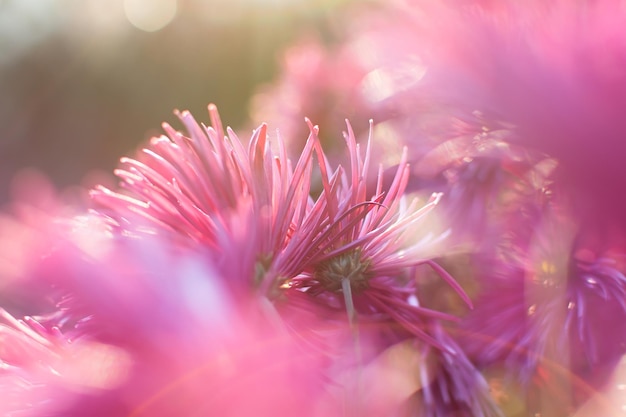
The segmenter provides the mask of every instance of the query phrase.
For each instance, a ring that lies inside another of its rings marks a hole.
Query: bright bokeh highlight
[[[177,9],[177,4],[176,0],[124,0],[124,9],[126,17],[132,25],[141,30],[148,32],[155,32],[165,27],[173,20],[176,15]]]

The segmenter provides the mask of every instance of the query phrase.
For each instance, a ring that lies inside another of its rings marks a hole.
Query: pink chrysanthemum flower
[[[140,224],[176,239],[199,243],[208,248],[218,261],[231,271],[234,264],[242,267],[239,276],[253,275],[259,280],[275,254],[282,251],[290,235],[301,227],[312,201],[309,195],[312,168],[313,136],[310,137],[295,166],[289,161],[283,141],[279,137],[274,143],[268,138],[266,125],[262,125],[254,131],[247,150],[232,129],[226,137],[215,105],[209,105],[212,127],[201,127],[187,111],[177,114],[187,129],[189,138],[166,124],[162,125],[169,137],[154,138],[137,159],[122,158],[122,166],[116,172],[126,193],[99,187],[91,193],[99,207],[98,212],[111,217],[117,227],[136,230]]]
[[[179,115],[190,133],[190,139],[164,125],[169,138],[152,139],[150,148],[144,150],[144,161],[123,158],[124,168],[116,171],[131,196],[100,187],[92,193],[96,201],[111,210],[100,210],[115,220],[115,226],[137,230],[133,222],[139,215],[148,220],[147,224],[160,233],[203,244],[214,259],[231,273],[234,267],[239,268],[236,277],[258,285],[262,294],[280,295],[275,291],[281,284],[308,296],[321,292],[327,294],[318,298],[337,308],[336,294],[344,294],[348,303],[355,292],[355,301],[368,303],[372,309],[369,313],[383,312],[413,333],[431,342],[431,338],[412,321],[420,316],[446,318],[450,316],[419,307],[416,301],[414,280],[408,277],[411,269],[422,264],[430,264],[469,302],[457,283],[432,261],[427,245],[410,241],[413,229],[438,200],[438,196],[419,210],[417,201],[407,203],[402,197],[407,185],[409,170],[405,154],[388,189],[384,190],[381,167],[373,197],[367,199],[366,180],[369,172],[370,144],[362,156],[350,126],[346,137],[352,170],[348,176],[341,167],[329,177],[330,167],[317,136],[317,127],[310,125],[309,139],[294,169],[288,161],[283,141],[277,140],[278,154],[274,153],[267,138],[265,124],[255,131],[246,152],[233,131],[225,138],[215,106],[209,106],[214,129],[200,127],[187,112]],[[315,200],[310,197],[311,161],[314,149],[319,161],[323,191]],[[334,275],[346,272],[346,280],[338,280]],[[352,316],[356,310],[352,305],[345,305]]]
[[[378,182],[371,198],[367,197],[366,181],[370,159],[369,142],[363,156],[349,123],[345,137],[350,157],[350,170],[347,174],[340,166],[333,174],[321,148],[317,149],[323,186],[323,192],[318,201],[323,201],[328,218],[320,231],[307,236],[304,242],[296,242],[298,248],[305,247],[307,252],[299,274],[285,280],[286,298],[316,303],[347,311],[351,323],[358,317],[394,322],[410,333],[434,345],[441,346],[420,325],[423,318],[451,319],[448,315],[420,307],[415,283],[416,267],[429,264],[471,306],[471,301],[454,279],[434,262],[427,243],[415,238],[416,226],[423,225],[423,218],[436,204],[441,195],[436,195],[424,206],[419,208],[417,199],[407,202],[403,195],[408,182],[409,170],[405,151],[389,189],[383,190],[383,168],[379,169]],[[282,265],[289,265],[292,257],[277,260],[275,266],[279,272],[286,269]]]

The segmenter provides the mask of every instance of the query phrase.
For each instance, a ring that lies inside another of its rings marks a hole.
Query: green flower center
[[[349,251],[322,262],[315,267],[314,272],[315,279],[327,290],[333,292],[342,292],[342,280],[347,279],[353,292],[358,292],[368,288],[368,282],[371,277],[371,273],[369,271],[370,261],[362,259],[361,250],[357,250]]]
[[[260,255],[257,260],[254,267],[254,273],[253,282],[256,288],[260,285],[265,278],[267,273],[268,273],[272,263],[273,259],[273,253],[269,253],[264,255]]]

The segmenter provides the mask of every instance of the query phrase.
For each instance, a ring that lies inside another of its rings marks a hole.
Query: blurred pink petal
[[[42,282],[53,282],[69,295],[59,313],[21,323],[5,313],[7,345],[0,352],[0,358],[9,366],[7,375],[16,374],[30,384],[39,384],[43,388],[32,395],[41,396],[41,415],[145,415],[160,416],[217,413],[224,415],[291,415],[302,412],[302,402],[314,395],[320,384],[318,359],[295,344],[291,335],[272,323],[253,299],[235,299],[224,289],[223,282],[201,253],[147,237],[139,239],[97,235],[94,231],[92,236],[107,244],[104,250],[96,254],[83,252],[73,236],[46,261],[47,268],[39,272]],[[32,401],[27,392],[18,405],[28,408]],[[242,393],[246,392],[244,401],[238,400]]]

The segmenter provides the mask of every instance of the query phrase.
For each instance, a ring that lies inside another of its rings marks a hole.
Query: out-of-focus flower
[[[527,233],[540,220],[542,207],[549,199],[550,187],[554,181],[550,178],[557,166],[555,160],[508,143],[505,139],[511,135],[510,131],[503,130],[493,132],[487,131],[470,138],[463,137],[447,141],[425,154],[418,165],[411,180],[410,188],[443,189],[445,194],[439,214],[455,235],[451,245],[472,246],[471,252],[491,252],[504,233],[515,232],[519,229]],[[431,185],[423,180],[441,178],[437,186]],[[448,153],[460,143],[465,142],[460,148]]]
[[[260,415],[305,415],[308,411],[301,406],[316,395],[321,386],[320,357],[296,344],[293,337],[264,313],[257,298],[242,298],[228,291],[202,249],[194,250],[154,237],[120,237],[108,233],[100,234],[82,219],[66,236],[66,240],[46,259],[36,278],[43,285],[51,281],[62,292],[67,294],[59,312],[20,323],[4,312],[3,341],[1,353],[3,393],[17,390],[13,403],[1,405],[31,415],[97,416],[148,415],[155,416],[220,414],[229,416]],[[97,254],[85,251],[82,233],[86,232],[104,246]],[[103,221],[96,217],[93,222]]]
[[[75,198],[70,204],[70,189],[59,193],[44,175],[34,170],[27,169],[20,172],[12,181],[12,201],[0,215],[0,306],[14,313],[40,314],[54,307],[53,299],[56,292],[54,288],[36,283],[32,278],[41,266],[41,260],[48,256],[62,240],[61,236],[67,228],[66,220],[85,208]]]
[[[480,136],[486,127],[490,133],[504,128],[509,132],[503,141],[525,148],[530,155],[530,166],[537,156],[554,158],[558,163],[557,175],[560,181],[571,188],[583,217],[603,217],[607,223],[616,222],[623,226],[623,211],[626,201],[619,189],[626,174],[621,163],[626,151],[621,132],[626,131],[621,112],[625,101],[623,61],[626,54],[626,37],[621,29],[626,21],[626,10],[618,0],[572,2],[561,0],[548,4],[538,1],[520,2],[510,1],[495,2],[478,0],[429,2],[421,0],[398,0],[378,3],[371,9],[359,5],[349,19],[342,20],[340,40],[325,50],[321,44],[305,43],[315,67],[332,67],[336,81],[332,86],[332,93],[312,89],[309,82],[298,82],[295,67],[286,65],[275,89],[288,91],[297,98],[287,102],[310,103],[332,101],[325,107],[331,116],[337,114],[333,104],[340,103],[340,108],[359,108],[358,112],[376,120],[380,139],[388,138],[409,146],[409,158],[416,172],[412,183],[428,186],[432,178],[423,178],[423,164],[431,165],[433,148],[441,147],[436,158],[440,164],[459,163],[476,156],[476,146],[462,139]],[[265,120],[282,120],[287,112],[265,115]],[[272,98],[265,96],[263,109],[271,109]],[[332,66],[335,61],[348,61],[349,65]],[[285,60],[300,62],[287,52]]]
[[[568,287],[568,312],[565,323],[571,343],[571,370],[595,389],[603,386],[617,362],[626,352],[626,249],[623,242],[610,241],[604,245],[593,244],[584,234],[574,247],[570,260]],[[585,397],[589,394],[583,390],[580,394]]]
[[[531,151],[520,146],[515,125],[486,107],[471,78],[463,85],[463,78],[455,79],[457,89],[450,89],[449,78],[461,70],[446,66],[454,59],[462,60],[464,51],[455,41],[463,42],[464,24],[443,26],[432,24],[436,16],[453,23],[457,16],[472,12],[471,2],[435,5],[417,1],[409,2],[394,1],[358,9],[345,24],[349,29],[341,43],[326,48],[310,40],[285,55],[286,64],[274,91],[288,91],[293,100],[284,100],[275,95],[260,94],[260,113],[268,120],[278,120],[285,124],[292,113],[272,111],[275,106],[296,102],[302,107],[315,107],[315,103],[330,101],[342,109],[358,109],[357,113],[368,115],[376,121],[376,140],[372,144],[378,161],[388,159],[398,162],[401,145],[407,146],[411,169],[408,190],[444,192],[446,196],[439,211],[445,223],[450,223],[455,242],[467,241],[489,247],[489,241],[484,241],[485,227],[494,218],[498,224],[502,200],[512,201],[516,192],[518,202],[525,198],[523,187],[531,188],[538,184],[528,184],[531,176],[548,176],[537,166],[546,156],[537,150]],[[302,71],[296,71],[297,63],[306,68],[333,68],[332,90],[312,89],[310,79],[299,82]],[[336,112],[331,104],[321,107],[328,114],[321,119],[336,118]],[[333,161],[338,148],[327,147],[326,154]],[[287,135],[288,144],[295,139]]]
[[[532,296],[545,296],[541,285],[536,286],[531,283],[526,287],[527,281],[522,270],[506,271],[506,275],[498,275],[499,279],[490,280],[486,290],[476,299],[477,308],[464,322],[465,333],[462,338],[465,351],[482,366],[503,362],[507,368],[520,374],[527,383],[535,372],[551,333],[555,330],[551,321],[545,317],[547,309],[538,307]]]
[[[3,309],[0,313],[2,317],[2,321],[0,325],[0,387],[3,393],[3,399],[0,409],[3,415],[13,415],[17,413],[35,416],[46,410],[45,403],[54,393],[49,384],[55,380],[55,376],[50,372],[48,367],[56,366],[61,362],[59,353],[63,348],[63,342],[55,344],[53,340],[49,340],[50,334],[42,335],[36,330],[38,323],[29,316],[28,321],[18,321]]]
[[[426,69],[423,79],[401,94],[394,94],[389,100],[399,104],[403,99],[412,105],[402,107],[406,112],[400,112],[399,122],[414,117],[419,121],[420,113],[409,110],[423,103],[439,106],[438,111],[448,115],[469,114],[479,110],[490,121],[508,123],[516,133],[508,140],[558,159],[563,180],[574,187],[580,199],[604,202],[586,207],[594,215],[604,215],[619,222],[626,202],[621,193],[615,193],[625,175],[621,161],[626,152],[622,134],[626,129],[621,113],[626,99],[624,63],[626,48],[626,37],[621,29],[626,21],[626,11],[621,2],[612,0],[572,2],[513,2],[456,1],[433,2],[410,0],[395,2],[388,9],[394,28],[380,17],[370,19],[373,28],[365,33],[384,39],[389,48],[379,50],[379,58],[396,69],[415,54]],[[404,31],[404,38],[397,38],[398,31]]]
[[[343,53],[341,48],[329,51],[333,47],[324,45],[316,38],[308,37],[291,46],[283,55],[279,82],[261,88],[251,102],[251,119],[256,122],[263,120],[269,121],[273,124],[279,126],[291,155],[298,155],[302,146],[302,139],[307,135],[306,127],[300,121],[305,117],[314,120],[331,132],[343,128],[344,119],[349,118],[357,126],[365,125],[370,116],[365,103],[359,93],[359,85],[364,75],[364,68],[348,54]],[[343,144],[334,138],[321,136],[326,155],[336,162],[338,156],[343,156]]]
[[[406,405],[414,411],[415,415],[431,417],[443,417],[452,415],[462,417],[494,417],[503,415],[491,394],[489,386],[483,376],[467,357],[460,346],[438,325],[433,325],[433,336],[446,350],[434,350],[429,347],[424,347],[425,360],[431,367],[421,367],[422,390],[415,394],[414,402]]]
[[[469,356],[482,365],[504,364],[509,373],[518,375],[524,383],[536,382],[555,385],[554,378],[566,380],[571,386],[575,404],[589,398],[590,389],[596,389],[602,386],[619,358],[626,352],[626,319],[625,296],[626,286],[623,243],[617,231],[602,244],[584,228],[580,228],[557,204],[551,205],[531,232],[521,236],[517,246],[510,242],[502,248],[502,258],[484,263],[489,266],[480,270],[479,281],[484,288],[476,301],[477,307],[464,322],[463,344]]]

